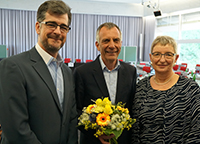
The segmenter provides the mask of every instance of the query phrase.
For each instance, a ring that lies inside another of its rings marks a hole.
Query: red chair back
[[[196,66],[195,70],[197,74],[200,74],[200,64],[196,64]]]
[[[151,72],[151,67],[149,66],[144,66],[143,69],[143,71],[147,71],[145,72],[149,73]]]
[[[92,60],[86,60],[86,63],[94,61]]]
[[[186,67],[187,69],[187,63],[181,63],[181,65]]]
[[[175,74],[181,75],[181,72],[175,72]]]
[[[64,61],[64,63],[70,63],[71,62],[71,58],[65,58]]]
[[[80,63],[81,61],[81,59],[76,59],[76,63]]]
[[[179,65],[175,65],[173,68],[173,70],[177,71],[179,67]]]
[[[186,69],[187,67],[182,66],[181,65],[180,70],[185,71],[186,71]]]

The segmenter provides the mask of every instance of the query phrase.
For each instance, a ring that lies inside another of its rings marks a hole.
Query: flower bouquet
[[[96,130],[96,133],[93,135],[97,137],[102,135],[104,134],[108,135],[113,134],[116,136],[109,140],[109,143],[112,144],[118,144],[117,140],[118,138],[122,133],[124,128],[126,128],[129,130],[132,126],[133,123],[137,120],[130,118],[129,111],[127,108],[124,108],[125,104],[122,104],[122,102],[120,102],[116,105],[111,104],[111,102],[107,97],[103,99],[100,99],[100,98],[93,102],[95,102],[96,103],[83,108],[83,112],[79,118],[78,119],[79,121],[78,126],[84,126],[84,129],[89,130],[87,129],[92,129]]]

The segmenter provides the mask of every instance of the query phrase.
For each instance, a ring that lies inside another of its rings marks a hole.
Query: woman
[[[137,85],[137,89],[135,98],[133,104],[133,116],[138,120],[133,126],[133,132],[132,143],[146,143],[144,144],[153,143],[161,143],[169,144],[174,143],[178,144],[187,143],[200,143],[200,89],[197,83],[190,79],[178,75],[173,72],[173,66],[176,62],[179,56],[177,53],[177,45],[174,39],[168,36],[158,36],[153,42],[151,48],[151,54],[149,54],[152,65],[155,71],[155,75],[142,79]]]

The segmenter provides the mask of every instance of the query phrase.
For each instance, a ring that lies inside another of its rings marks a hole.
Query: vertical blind
[[[95,59],[99,53],[95,47],[95,43],[96,31],[99,25],[105,22],[112,22],[118,25],[122,32],[122,42],[123,40],[122,46],[135,46],[139,47],[139,42],[140,34],[144,32],[143,28],[144,22],[143,18],[139,17],[121,16],[100,15],[84,14],[72,14],[72,18],[71,29],[69,33],[67,34],[67,38],[66,42],[63,47],[59,52],[63,58],[71,58],[73,62],[78,58],[85,62],[86,59]],[[15,55],[28,50],[32,48],[37,42],[37,34],[35,30],[36,16],[36,11],[19,10],[5,9],[0,9],[0,45],[6,45],[8,49],[8,56]]]

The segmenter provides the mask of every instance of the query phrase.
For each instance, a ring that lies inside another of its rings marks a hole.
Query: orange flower
[[[109,125],[108,124],[109,121],[110,123],[110,116],[104,113],[99,113],[97,117],[96,116],[96,121],[98,125],[103,126]]]
[[[89,105],[86,110],[86,112],[89,114],[93,112],[91,110],[96,106],[94,105]]]

